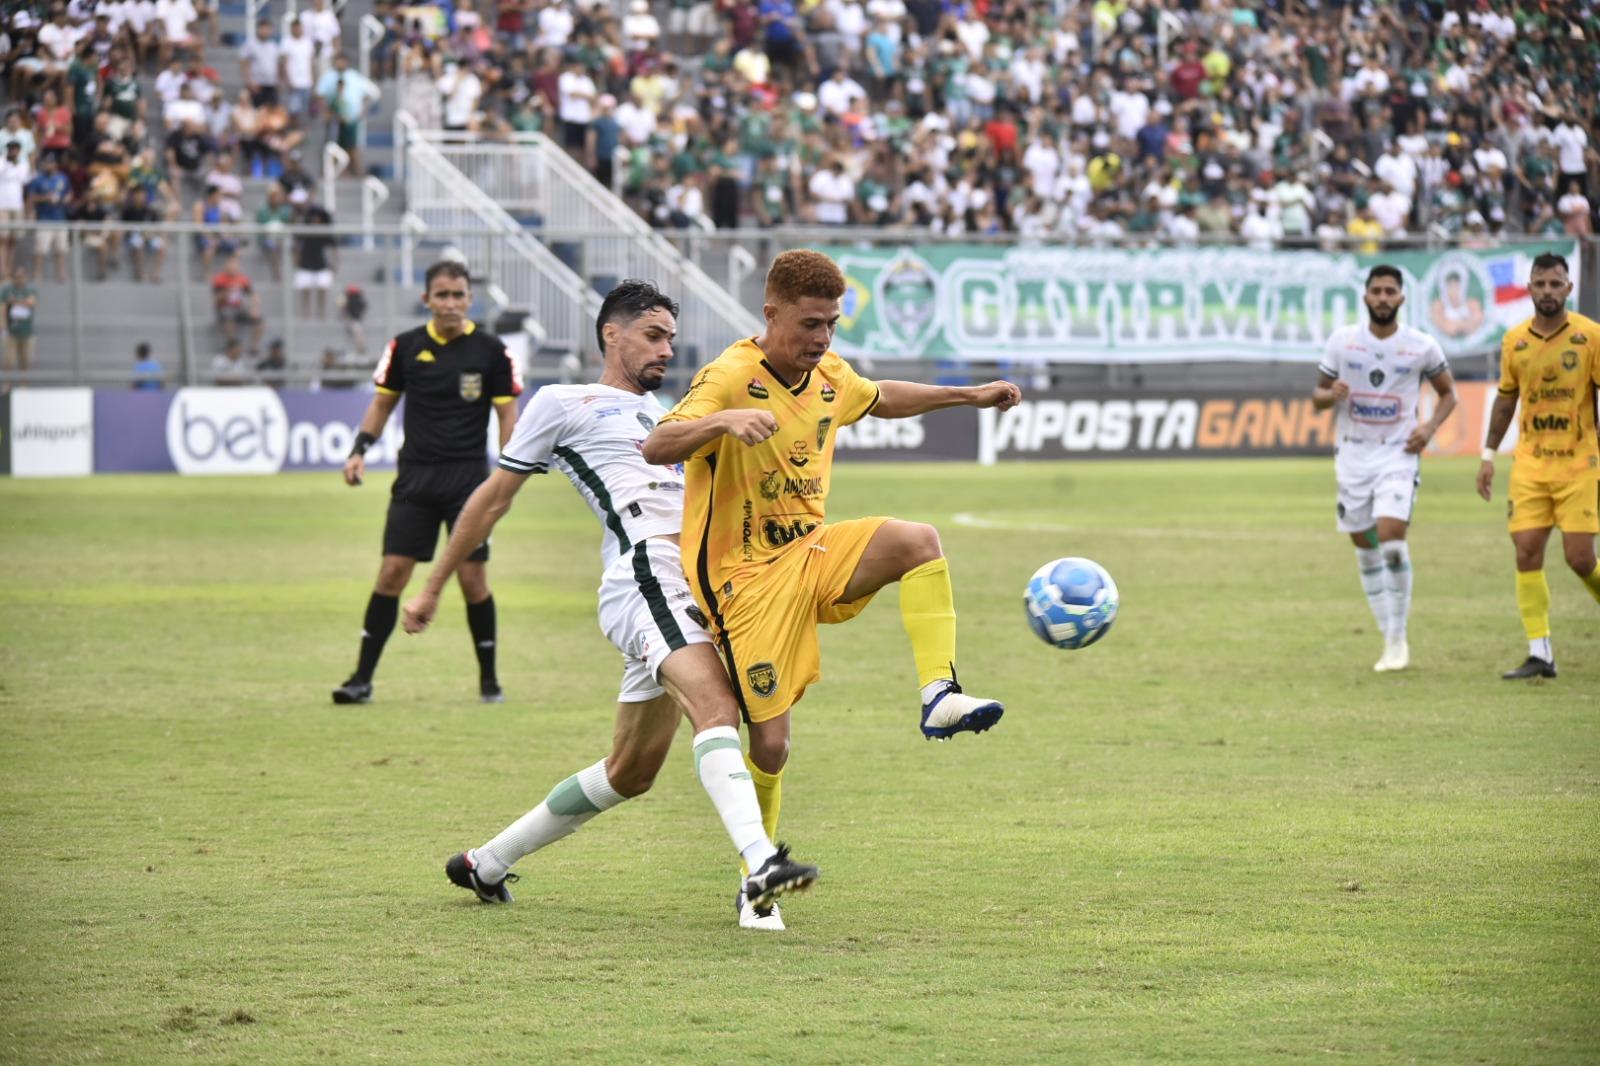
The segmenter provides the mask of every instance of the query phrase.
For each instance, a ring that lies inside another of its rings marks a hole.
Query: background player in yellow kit
[[[899,581],[902,614],[922,688],[921,728],[926,736],[943,740],[960,732],[983,732],[1004,714],[1001,702],[965,695],[956,680],[954,593],[936,529],[928,525],[874,517],[824,524],[835,432],[867,415],[897,419],[955,406],[1009,408],[1021,400],[1019,388],[1005,381],[970,388],[938,387],[900,381],[868,382],[830,348],[846,283],[837,265],[822,253],[793,249],[776,257],[766,279],[763,335],[738,341],[700,371],[682,401],[663,418],[644,445],[650,463],[687,462],[682,558],[695,596],[710,618],[749,728],[749,758],[769,833],[776,824],[790,741],[790,708],[821,675],[816,625],[854,618],[882,586]]]
[[[1595,535],[1600,532],[1600,450],[1596,443],[1596,390],[1600,383],[1600,323],[1565,309],[1573,287],[1565,258],[1548,252],[1533,260],[1529,288],[1536,314],[1507,332],[1502,341],[1501,375],[1477,480],[1478,493],[1487,501],[1491,498],[1495,455],[1520,401],[1521,413],[1509,489],[1508,525],[1516,553],[1517,601],[1529,643],[1529,655],[1522,665],[1501,675],[1508,680],[1556,676],[1549,624],[1549,590],[1542,566],[1552,526],[1561,527],[1566,562],[1600,602],[1600,568],[1595,549]]]

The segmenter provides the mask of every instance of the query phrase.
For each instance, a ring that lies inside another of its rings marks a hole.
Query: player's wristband
[[[1482,461],[1487,462],[1494,462],[1496,455],[1496,450],[1491,448],[1484,448],[1481,454]]]
[[[377,440],[375,435],[363,430],[358,432],[351,449],[350,456],[363,456]]]

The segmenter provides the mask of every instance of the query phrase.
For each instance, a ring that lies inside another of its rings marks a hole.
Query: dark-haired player
[[[1572,286],[1566,259],[1548,252],[1533,259],[1528,288],[1535,307],[1535,316],[1507,331],[1503,338],[1498,394],[1492,408],[1477,483],[1478,494],[1486,501],[1491,499],[1495,454],[1521,402],[1521,415],[1509,488],[1508,525],[1516,556],[1516,599],[1529,644],[1529,655],[1520,666],[1501,675],[1508,680],[1556,676],[1549,624],[1549,589],[1543,569],[1545,551],[1552,528],[1561,527],[1566,562],[1596,600],[1600,602],[1600,569],[1594,538],[1600,531],[1600,451],[1596,441],[1596,391],[1600,384],[1600,322],[1566,310]]]
[[[1420,453],[1457,404],[1452,376],[1438,341],[1424,332],[1399,323],[1398,314],[1405,301],[1399,269],[1379,264],[1370,271],[1363,294],[1369,321],[1335,330],[1329,338],[1311,399],[1318,410],[1336,406],[1337,529],[1350,535],[1355,547],[1362,586],[1386,645],[1374,671],[1401,671],[1409,665],[1407,629],[1413,582],[1407,535],[1420,479]],[[1422,380],[1427,379],[1439,398],[1431,419],[1419,425],[1418,408]]]
[[[516,421],[515,397],[523,390],[520,373],[502,341],[467,318],[472,298],[467,267],[449,260],[434,264],[426,271],[424,301],[432,316],[425,325],[395,336],[388,344],[374,374],[376,392],[365,413],[342,475],[349,486],[362,485],[366,452],[377,439],[402,397],[407,397],[403,419],[405,436],[384,530],[382,563],[365,613],[357,670],[331,694],[336,704],[366,703],[373,694],[372,678],[397,618],[399,599],[417,562],[432,560],[441,527],[452,528],[466,500],[487,475],[487,433],[491,410],[498,421],[498,441],[503,448]],[[504,700],[495,667],[496,627],[495,605],[486,575],[489,545],[486,539],[478,541],[458,573],[478,662],[480,698],[486,703]]]
[[[449,858],[445,871],[452,882],[475,892],[484,902],[510,902],[510,867],[521,858],[570,834],[594,816],[650,789],[670,748],[681,714],[691,720],[696,770],[742,858],[754,873],[741,884],[740,897],[752,901],[747,927],[783,929],[773,902],[779,894],[805,888],[818,877],[817,868],[796,863],[770,839],[739,743],[737,707],[700,610],[692,600],[678,552],[683,510],[682,468],[646,463],[640,446],[664,411],[653,394],[662,385],[676,332],[677,304],[648,282],[627,280],[608,293],[595,324],[605,368],[597,385],[546,385],[527,404],[495,470],[462,509],[455,531],[422,590],[404,605],[406,631],[418,633],[433,619],[444,584],[507,511],[528,476],[555,468],[564,472],[601,524],[604,573],[599,591],[600,627],[623,655],[624,666],[611,754],[558,784],[542,802],[485,844]]]
[[[1004,714],[1001,702],[964,695],[955,675],[956,622],[950,574],[936,530],[928,525],[878,517],[824,523],[836,430],[866,417],[901,418],[955,406],[1010,408],[1021,399],[1018,387],[1003,381],[966,389],[864,379],[831,348],[846,282],[837,264],[819,252],[793,249],[777,256],[766,277],[763,334],[735,342],[698,373],[688,392],[645,442],[645,459],[657,463],[687,463],[683,556],[695,597],[710,617],[750,732],[750,760],[769,835],[774,835],[781,801],[781,775],[789,756],[792,707],[821,675],[817,625],[844,621],[859,614],[880,588],[898,581],[902,621],[910,640],[921,692],[921,730],[929,739],[987,730]]]

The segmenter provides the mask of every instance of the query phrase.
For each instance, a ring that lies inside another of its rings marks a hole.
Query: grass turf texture
[[[878,512],[938,523],[954,569],[965,681],[1011,708],[996,732],[929,745],[917,733],[914,675],[890,588],[858,621],[824,631],[825,679],[798,708],[782,835],[825,870],[821,886],[785,907],[791,931],[775,937],[734,928],[734,866],[725,836],[694,777],[685,728],[655,790],[524,863],[515,906],[489,909],[442,878],[444,857],[485,839],[607,748],[619,661],[594,624],[597,529],[565,484],[536,478],[495,536],[505,706],[480,706],[460,598],[452,591],[428,636],[392,639],[371,707],[333,708],[327,691],[349,672],[377,552],[388,477],[351,492],[332,475],[256,479],[104,478],[70,482],[0,481],[0,764],[4,906],[0,908],[0,1060],[15,1062],[611,1061],[980,1062],[1593,1062],[1599,1053],[1600,613],[1552,550],[1548,562],[1560,680],[1511,686],[1496,675],[1523,658],[1502,506],[1475,499],[1470,462],[1429,460],[1412,541],[1417,575],[1410,672],[1373,675],[1380,650],[1346,539],[1334,532],[1331,463],[1301,461],[840,468],[831,504],[836,518]],[[1050,650],[1027,632],[1019,593],[1034,567],[1067,553],[1097,558],[1118,578],[1124,610],[1110,638],[1080,654]]]

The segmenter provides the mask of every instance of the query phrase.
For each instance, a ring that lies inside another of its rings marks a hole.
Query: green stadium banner
[[[1576,285],[1579,266],[1576,242],[1567,239],[1478,249],[1406,250],[1373,255],[1308,251],[1262,251],[1240,248],[1146,249],[1055,247],[1047,245],[934,245],[887,247],[819,246],[839,263],[848,282],[834,348],[848,357],[1034,362],[1317,361],[1332,330],[1360,320],[1363,282],[1372,265],[1389,262],[1403,271],[1407,299],[1402,320],[1439,338],[1448,356],[1495,350],[1505,329],[1533,314],[1526,287],[1532,257],[1550,250],[1567,256]]]

